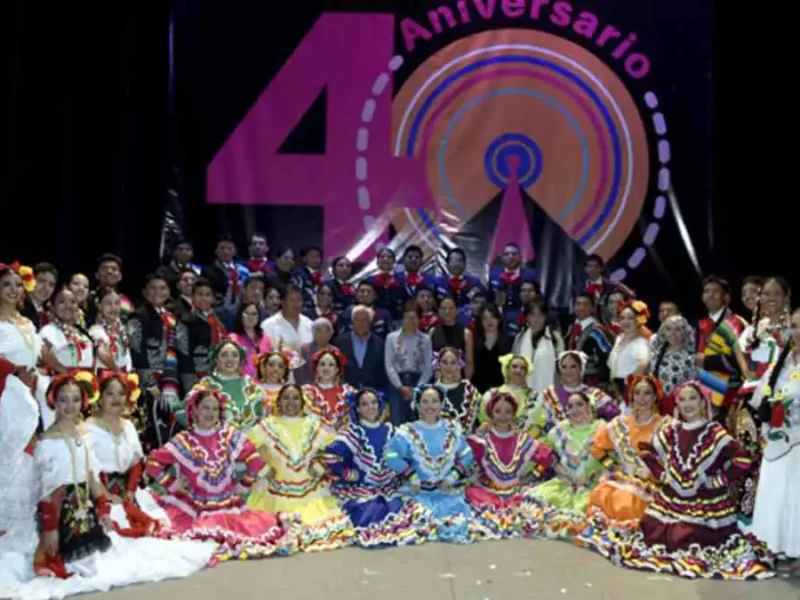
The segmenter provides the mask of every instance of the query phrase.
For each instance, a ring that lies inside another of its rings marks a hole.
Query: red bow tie
[[[271,270],[270,266],[268,262],[265,258],[252,258],[248,261],[247,266],[248,270],[252,273],[263,272],[267,272]]]
[[[506,286],[512,285],[518,280],[520,276],[517,271],[512,272],[504,271],[500,276],[500,281]]]
[[[594,283],[587,286],[585,292],[588,295],[595,297],[601,296],[603,289],[603,285]]]
[[[395,286],[396,282],[393,277],[392,273],[379,273],[374,276],[374,281],[376,286],[385,289],[387,289]]]
[[[311,274],[310,278],[311,282],[314,287],[318,287],[321,284],[322,280],[322,274],[319,272],[311,272]]]
[[[341,283],[340,285],[342,293],[347,296],[353,296],[355,295],[355,291],[353,285],[346,283]]]
[[[420,329],[426,332],[433,328],[437,326],[440,322],[439,316],[435,312],[427,315],[423,315],[420,321]]]
[[[415,287],[420,285],[423,281],[423,276],[417,273],[406,273],[406,279],[408,284]]]
[[[458,295],[465,284],[465,281],[463,277],[450,277],[449,282],[449,287],[454,294]]]
[[[239,295],[239,282],[238,271],[235,265],[227,266],[227,271],[231,288],[231,292],[234,297]]]

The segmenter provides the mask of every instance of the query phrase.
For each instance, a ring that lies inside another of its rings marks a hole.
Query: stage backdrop
[[[365,263],[361,275],[373,268],[375,251],[385,245],[399,251],[409,244],[420,244],[434,263],[443,249],[458,245],[467,251],[470,270],[482,275],[506,242],[515,242],[540,270],[546,293],[555,304],[566,304],[585,255],[595,252],[607,260],[611,276],[661,298],[693,286],[709,268],[714,240],[711,179],[711,0],[452,0],[421,2],[409,0],[390,2],[230,3],[178,4],[174,15],[175,149],[175,184],[170,211],[171,230],[199,240],[224,231],[237,236],[241,254],[252,231],[267,233],[271,247],[320,244],[329,258],[340,255]]]

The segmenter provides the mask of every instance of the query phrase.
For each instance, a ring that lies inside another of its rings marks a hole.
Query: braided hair
[[[770,400],[773,396],[775,387],[782,371],[790,354],[793,350],[794,345],[791,340],[785,344],[774,365],[768,381],[768,394],[765,394],[758,408],[758,416],[762,423],[769,423],[771,414]],[[800,306],[792,312],[792,316],[800,314]]]

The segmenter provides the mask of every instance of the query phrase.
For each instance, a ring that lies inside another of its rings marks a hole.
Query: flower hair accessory
[[[209,356],[209,364],[215,368],[217,357],[224,347],[228,345],[233,346],[239,352],[240,360],[240,368],[244,365],[246,358],[246,351],[239,343],[232,339],[228,338],[221,341],[213,348]]]
[[[514,395],[508,392],[504,392],[496,389],[492,393],[486,405],[486,414],[491,416],[497,403],[501,401],[507,401],[512,407],[512,412],[515,416],[519,407],[518,402],[514,396]]]
[[[99,390],[105,386],[107,381],[114,379],[118,380],[124,388],[126,399],[126,409],[129,413],[135,407],[141,394],[138,375],[134,373],[117,372],[109,370],[99,370],[97,380],[98,392],[95,397],[89,399],[92,407],[96,406],[99,402],[100,396]]]
[[[97,382],[91,372],[87,371],[80,371],[73,373],[56,375],[51,382],[46,393],[46,403],[51,409],[55,409],[58,394],[62,387],[68,384],[76,384],[80,390],[82,399],[81,406],[82,411],[87,410],[91,403],[96,402],[98,395],[98,389]]]
[[[444,355],[448,353],[454,354],[456,357],[459,365],[462,369],[466,367],[464,353],[462,350],[451,347],[445,347],[440,350],[433,352],[432,359],[432,366],[434,371],[439,371],[441,360]]]
[[[703,402],[702,409],[703,416],[707,419],[710,419],[712,415],[712,391],[707,387],[698,381],[690,381],[679,386],[673,391],[674,397],[676,401],[674,411],[672,416],[677,420],[681,420],[678,400],[682,392],[687,389],[694,389],[700,395]]]
[[[656,406],[660,408],[664,398],[663,385],[660,379],[651,375],[648,374],[644,375],[629,375],[625,382],[625,400],[626,404],[631,405],[633,402],[633,396],[635,387],[640,383],[645,382],[649,384],[654,391],[656,399]]]
[[[575,350],[567,350],[559,354],[557,361],[557,367],[560,374],[561,370],[563,361],[566,357],[571,356],[577,359],[581,367],[581,375],[585,374],[586,367],[588,363],[588,356],[583,352]]]
[[[636,321],[639,326],[645,326],[649,320],[651,315],[647,304],[640,300],[632,300],[628,301],[624,301],[620,303],[617,315],[618,317],[624,309],[629,308],[632,310],[636,317]]]
[[[355,424],[359,423],[360,417],[358,413],[358,401],[365,393],[371,393],[377,398],[379,410],[379,420],[383,420],[384,415],[387,403],[385,395],[381,392],[373,388],[365,387],[358,390],[349,387],[345,393],[345,397],[349,407],[350,417],[350,423]]]
[[[24,290],[28,293],[32,293],[36,286],[35,276],[32,268],[28,266],[22,265],[17,261],[15,261],[9,264],[0,263],[0,271],[8,270],[16,274],[21,278]]]
[[[424,384],[416,386],[413,391],[412,397],[411,408],[415,410],[419,410],[421,397],[423,393],[429,389],[436,389],[440,396],[440,404],[443,404],[446,398],[447,390],[445,387],[437,383],[431,384]]]
[[[294,370],[303,365],[305,363],[298,353],[291,349],[287,348],[283,348],[280,350],[273,350],[269,352],[257,355],[253,357],[253,363],[256,367],[257,373],[260,373],[262,364],[269,360],[273,356],[279,356],[283,361],[287,370],[287,378],[288,376],[288,371]]]
[[[508,378],[508,374],[512,363],[516,360],[523,360],[526,367],[526,376],[530,375],[533,370],[533,364],[531,360],[524,356],[516,354],[507,354],[498,358],[504,379],[507,383]]]
[[[215,397],[219,404],[219,421],[220,425],[224,424],[226,420],[226,408],[230,400],[230,396],[224,392],[220,386],[209,379],[204,378],[191,389],[185,400],[186,409],[186,422],[188,428],[193,429],[195,425],[195,413],[197,404],[204,398],[209,395]]]

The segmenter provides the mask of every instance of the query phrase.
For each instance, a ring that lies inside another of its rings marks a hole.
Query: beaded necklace
[[[66,345],[68,347],[72,364],[64,366],[75,367],[80,366],[83,356],[83,351],[87,349],[91,344],[91,340],[84,335],[75,325],[66,323],[56,317],[53,322],[56,327],[62,334],[67,342]]]

